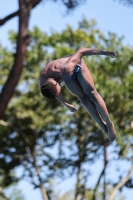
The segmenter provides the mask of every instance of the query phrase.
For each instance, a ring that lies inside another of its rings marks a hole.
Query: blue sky
[[[68,15],[63,14],[65,10],[61,3],[54,3],[50,0],[46,4],[44,2],[40,4],[32,11],[29,26],[31,30],[34,25],[39,26],[42,31],[47,31],[48,33],[52,29],[59,31],[65,28],[66,24],[70,24],[71,26],[75,28],[77,27],[77,23],[81,20],[83,15],[89,20],[94,18],[97,22],[97,26],[100,30],[106,34],[109,31],[116,33],[119,37],[124,36],[125,38],[123,42],[127,45],[133,46],[133,29],[132,25],[133,15],[133,8],[130,8],[118,3],[118,2],[111,0],[87,0],[87,3],[83,4],[84,5],[78,7],[72,12]],[[0,27],[0,42],[3,46],[11,48],[8,38],[8,31],[12,29],[17,31],[18,27],[18,18],[16,17],[5,24],[4,26]],[[1,1],[0,12],[0,19],[11,13],[17,10],[18,7],[17,0],[5,0]],[[39,190],[34,191],[31,185],[24,181],[22,181],[19,186],[25,195],[27,200],[35,199],[42,200],[41,195]],[[64,182],[58,185],[58,188],[64,191],[74,188],[70,186],[73,185],[75,181],[73,177],[71,180],[64,181]],[[127,200],[131,200],[130,198],[133,193],[131,190],[123,190]],[[93,169],[94,175],[98,174],[97,170],[97,166],[101,165],[97,163]],[[95,182],[94,179],[90,181]],[[20,173],[20,171],[17,172]]]
[[[133,30],[132,25],[133,13],[133,9],[125,6],[113,0],[85,0],[88,2],[78,7],[72,12],[69,15],[65,16],[64,13],[65,10],[61,3],[54,3],[50,0],[50,1],[46,3],[42,2],[32,11],[30,21],[30,29],[35,25],[39,26],[41,30],[49,32],[51,28],[55,29],[55,30],[59,31],[65,28],[66,24],[69,24],[75,28],[77,26],[77,22],[81,20],[82,16],[85,15],[87,19],[94,19],[96,20],[101,31],[105,33],[109,31],[116,33],[119,36],[124,36],[125,38],[124,43],[126,44],[133,45]],[[5,24],[4,26],[0,27],[0,41],[4,46],[9,45],[8,40],[8,34],[7,34],[10,29],[17,30],[18,28],[18,18],[16,17]],[[0,12],[0,18],[2,18],[8,14],[15,11],[18,7],[17,0],[5,0],[1,1]]]

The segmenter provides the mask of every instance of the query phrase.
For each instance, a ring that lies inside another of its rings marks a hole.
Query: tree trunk
[[[43,185],[42,183],[40,186],[42,194],[43,199],[45,200],[49,200],[47,194],[46,190]]]
[[[35,167],[38,179],[40,188],[41,190],[43,200],[49,200],[46,189],[45,188],[40,175],[40,170],[36,162],[36,159],[34,153],[32,153],[32,155],[34,162],[34,167]]]
[[[96,200],[96,193],[100,182],[102,177],[105,175],[105,171],[108,163],[108,158],[106,150],[106,148],[108,147],[104,146],[104,166],[102,171],[99,177],[95,187],[94,190],[92,200]],[[104,188],[104,192],[105,192],[105,186]],[[104,193],[103,194],[104,197]]]
[[[81,170],[81,166],[79,163],[77,175],[77,180],[76,189],[75,200],[81,200],[82,196],[81,191],[81,184],[82,174]]]
[[[41,1],[42,0],[19,0],[19,27],[17,45],[16,52],[14,60],[14,64],[9,74],[9,76],[4,86],[0,95],[0,120],[3,116],[10,99],[12,96],[14,92],[16,86],[18,82],[23,68],[23,64],[26,56],[26,50],[30,40],[28,34],[28,25],[30,14],[31,9]]]
[[[127,182],[131,175],[133,171],[133,165],[132,165],[127,175],[117,184],[112,193],[108,200],[114,200],[115,197],[119,189]]]
[[[106,167],[108,162],[107,149],[106,145],[104,145],[104,168],[105,168],[103,176],[103,200],[106,200]]]
[[[40,187],[42,195],[43,200],[49,200],[46,189],[45,188],[43,185],[43,184],[41,180],[39,167],[36,165],[36,164],[35,162],[35,166],[38,178],[38,179],[40,183]],[[35,159],[34,158],[34,160],[35,160]]]

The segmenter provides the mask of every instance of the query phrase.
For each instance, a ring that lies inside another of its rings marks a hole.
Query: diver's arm
[[[74,112],[78,110],[78,109],[73,106],[73,105],[68,103],[64,97],[61,92],[60,93],[56,98],[58,100],[62,103],[72,112]]]

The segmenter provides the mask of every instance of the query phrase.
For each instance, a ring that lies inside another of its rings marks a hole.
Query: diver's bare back
[[[75,68],[75,66],[72,68],[71,66],[65,65],[65,64],[69,58],[71,56],[67,56],[67,57],[60,58],[56,60],[54,60],[47,64],[43,70],[40,75],[40,79],[44,81],[45,81],[49,78],[52,78],[59,83],[61,83],[61,82],[69,79],[73,73],[73,72]]]

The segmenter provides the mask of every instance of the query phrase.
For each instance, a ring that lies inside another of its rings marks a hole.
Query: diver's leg
[[[76,96],[77,96],[77,97],[85,107],[88,112],[92,117],[98,124],[105,133],[107,136],[108,131],[104,121],[102,119],[99,114],[98,110],[97,110],[95,105],[88,97],[83,91],[81,87],[76,79],[72,79],[65,81],[65,84],[69,91]]]
[[[103,119],[105,120],[108,131],[108,135],[111,141],[113,141],[116,137],[116,132],[113,124],[110,119],[107,108],[106,107],[104,100],[102,98],[98,93],[95,88],[93,80],[91,74],[84,61],[82,60],[81,66],[82,65],[81,69],[77,74],[77,79],[82,88],[84,92],[93,103],[100,113]]]

